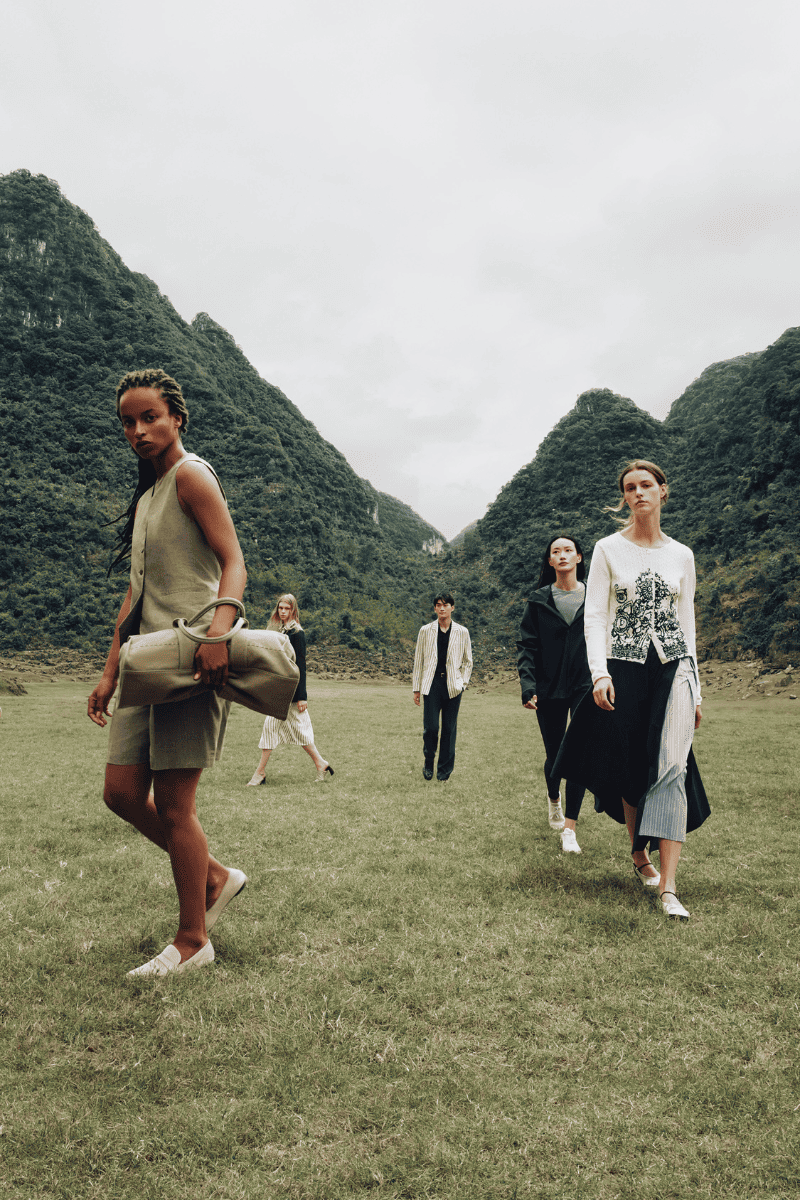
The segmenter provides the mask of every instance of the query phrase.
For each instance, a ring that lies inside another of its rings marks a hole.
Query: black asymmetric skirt
[[[573,715],[554,765],[553,774],[580,784],[594,794],[596,811],[606,813],[621,824],[625,822],[622,798],[638,809],[637,832],[647,791],[657,780],[660,743],[666,709],[679,659],[662,664],[651,642],[645,664],[609,659],[608,668],[615,690],[614,712],[604,711],[595,704],[592,692],[587,693]],[[692,750],[688,756],[686,780],[687,810],[687,832],[698,828],[710,814],[710,808]],[[642,846],[634,844],[635,849],[643,848],[647,839],[638,839]]]

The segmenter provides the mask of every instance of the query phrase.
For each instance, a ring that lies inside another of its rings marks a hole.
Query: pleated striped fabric
[[[270,716],[266,717],[258,749],[265,750],[273,750],[281,745],[289,745],[306,746],[314,744],[314,735],[308,708],[303,713],[299,713],[297,703],[292,703],[286,720],[282,721]]]
[[[451,699],[460,694],[468,684],[473,666],[470,635],[466,628],[452,620],[446,663],[448,695]],[[418,635],[412,677],[412,691],[428,695],[432,686],[437,664],[438,650],[438,619],[421,628]]]
[[[698,702],[698,683],[693,660],[688,656],[680,660],[673,681],[663,722],[658,763],[658,777],[645,796],[642,818],[639,832],[642,837],[657,837],[682,842],[686,839],[687,814],[687,801],[685,784],[687,761],[693,738],[696,706]]]

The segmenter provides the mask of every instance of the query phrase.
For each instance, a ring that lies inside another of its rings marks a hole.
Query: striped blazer
[[[468,684],[473,665],[470,636],[467,628],[451,620],[449,643],[446,662],[448,695],[453,698],[462,692]],[[438,653],[438,618],[420,629],[417,640],[412,680],[412,690],[427,695],[430,691],[436,670]]]

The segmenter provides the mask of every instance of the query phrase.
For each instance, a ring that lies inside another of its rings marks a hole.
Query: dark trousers
[[[423,696],[423,746],[425,763],[433,768],[438,743],[439,755],[437,766],[437,778],[447,778],[451,773],[454,766],[458,714],[462,693],[453,698],[449,698],[446,675],[436,675],[428,694]],[[439,727],[441,713],[441,742],[439,742]]]
[[[545,748],[546,756],[544,771],[548,797],[554,798],[559,795],[560,776],[553,773],[553,766],[568,723],[568,718],[586,692],[582,691],[567,699],[538,700],[536,714]],[[565,791],[565,815],[567,819],[577,820],[586,788],[576,782],[567,781]]]

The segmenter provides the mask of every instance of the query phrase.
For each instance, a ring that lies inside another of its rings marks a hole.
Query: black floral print
[[[611,633],[612,658],[644,662],[651,638],[655,638],[661,647],[664,662],[690,654],[677,615],[677,592],[671,591],[663,576],[649,569],[639,575],[636,581],[634,599],[628,599],[628,588],[615,587],[617,606]]]

